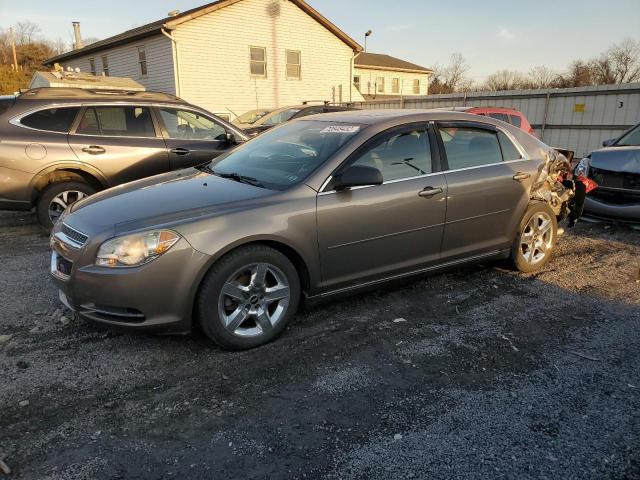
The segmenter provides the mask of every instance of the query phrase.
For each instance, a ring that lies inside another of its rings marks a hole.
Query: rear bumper
[[[82,258],[83,248],[74,251],[53,236],[51,259],[51,275],[60,292],[60,301],[82,318],[121,329],[160,333],[183,333],[191,331],[193,302],[201,274],[207,263],[209,257],[195,250],[183,239],[161,257],[143,266],[134,268],[110,269],[89,264]]]

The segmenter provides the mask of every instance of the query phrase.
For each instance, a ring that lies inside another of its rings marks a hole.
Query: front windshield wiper
[[[214,170],[209,167],[208,170],[215,175],[224,178],[233,180],[237,182],[242,183],[248,184],[253,186],[261,188],[265,188],[263,184],[258,180],[252,177],[242,175],[236,172],[227,173],[225,172],[218,172]]]

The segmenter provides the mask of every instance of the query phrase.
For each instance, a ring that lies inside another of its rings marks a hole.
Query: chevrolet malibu
[[[197,324],[214,341],[226,349],[247,349],[274,340],[286,328],[302,300],[313,300],[356,291],[388,281],[478,261],[509,258],[517,270],[530,273],[542,268],[549,260],[557,240],[558,220],[576,210],[574,184],[568,176],[569,164],[562,155],[521,130],[490,118],[455,112],[406,110],[332,113],[293,121],[270,131],[203,166],[160,175],[107,190],[78,202],[65,211],[52,232],[51,274],[60,291],[60,300],[84,319],[137,330],[185,333]]]

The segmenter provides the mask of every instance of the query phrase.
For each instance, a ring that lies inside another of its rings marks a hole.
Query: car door
[[[234,133],[217,120],[198,111],[176,107],[158,107],[157,111],[161,120],[163,133],[168,151],[172,170],[191,167],[207,163],[236,145]],[[232,134],[232,142],[227,137],[227,133]]]
[[[440,172],[432,147],[434,137],[428,131],[427,124],[413,124],[379,134],[359,148],[332,177],[339,177],[340,172],[352,165],[363,165],[377,168],[382,172],[384,183],[376,186],[355,188],[335,192],[331,181],[317,197],[317,215],[318,235],[324,287],[332,290],[419,269],[439,259],[446,207],[446,184],[444,174]]]
[[[528,204],[530,188],[537,172],[538,161],[526,158],[524,150],[516,147],[512,138],[499,129],[491,125],[472,122],[439,122],[436,129],[446,171],[445,175],[448,188],[447,211],[443,242],[442,255],[443,260],[448,260],[493,252],[509,248],[512,243],[516,228]]]
[[[85,107],[68,136],[69,144],[80,161],[91,165],[100,171],[111,186],[169,171],[169,161],[165,143],[153,119],[149,106],[133,105],[97,105]]]

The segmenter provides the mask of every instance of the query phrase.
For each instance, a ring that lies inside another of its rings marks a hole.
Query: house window
[[[377,92],[380,93],[384,93],[385,89],[385,81],[384,77],[378,77],[377,80]]]
[[[359,76],[354,76],[353,79],[353,83],[357,90],[360,91],[361,91],[361,77]]]
[[[413,93],[417,95],[421,93],[420,79],[414,79],[413,84]]]
[[[108,57],[105,55],[101,57],[102,64],[102,68],[104,76],[109,76],[109,72]]]
[[[140,69],[140,74],[142,77],[146,77],[148,73],[147,64],[146,52],[144,47],[138,47],[138,61]]]
[[[286,50],[286,77],[289,79],[301,79],[301,51]]]
[[[250,72],[252,76],[266,77],[266,48],[262,47],[250,47]]]
[[[398,78],[393,78],[392,81],[392,93],[396,94],[400,93],[400,79]]]
[[[89,59],[90,70],[91,74],[96,75],[97,71],[96,70],[96,65],[94,57]]]

